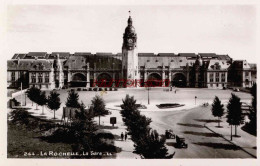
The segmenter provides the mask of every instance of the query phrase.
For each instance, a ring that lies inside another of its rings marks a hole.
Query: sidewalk
[[[221,121],[220,125],[222,128],[215,127],[217,126],[217,123],[206,123],[205,126],[216,133],[220,134],[222,137],[236,145],[240,147],[245,151],[253,156],[255,156],[256,158],[257,152],[257,147],[256,149],[257,144],[257,140],[256,136],[251,135],[241,129],[241,128],[243,125],[237,127],[237,135],[241,136],[240,137],[236,137],[234,136],[235,128],[236,127],[232,126],[233,133],[233,137],[231,142],[231,126],[226,122],[226,118],[222,118],[222,123]]]

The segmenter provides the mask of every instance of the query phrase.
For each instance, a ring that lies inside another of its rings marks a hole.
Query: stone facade
[[[91,87],[98,86],[127,87],[128,83],[124,84],[124,80],[132,80],[135,84],[130,87],[143,86],[167,86],[188,87],[221,89],[225,87],[251,87],[256,80],[256,65],[247,63],[246,60],[233,60],[227,55],[218,55],[214,53],[177,53],[160,53],[156,54],[152,53],[138,53],[137,46],[137,35],[134,27],[132,18],[129,17],[123,38],[122,53],[113,54],[111,53],[97,53],[93,54],[89,52],[77,52],[73,54],[66,52],[54,52],[50,54],[46,52],[30,52],[26,54],[15,54],[12,59],[7,61],[7,78],[8,88],[19,88],[22,82],[23,88],[35,86],[43,89],[47,89],[75,87]]]

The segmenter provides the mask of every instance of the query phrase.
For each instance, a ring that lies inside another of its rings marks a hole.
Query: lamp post
[[[196,102],[197,96],[195,96],[195,104],[196,106]]]
[[[148,106],[150,104],[150,100],[149,93],[150,87],[147,88],[148,92]]]
[[[21,83],[21,89],[20,87],[21,91],[20,90],[21,93],[21,101],[20,105],[22,108],[22,81]]]

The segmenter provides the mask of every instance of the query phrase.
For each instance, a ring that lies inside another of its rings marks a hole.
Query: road
[[[206,123],[216,123],[211,114],[209,107],[198,107],[188,110],[179,111],[173,112],[143,112],[147,117],[151,117],[153,121],[151,124],[152,128],[157,130],[160,134],[164,133],[166,129],[173,129],[174,133],[183,135],[188,143],[188,149],[180,149],[174,148],[175,145],[175,139],[167,140],[168,149],[169,147],[172,152],[173,147],[175,152],[176,152],[174,158],[252,158],[251,156],[230,143],[217,135],[211,132],[203,126]]]

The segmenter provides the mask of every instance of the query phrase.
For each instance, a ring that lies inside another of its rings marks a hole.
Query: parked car
[[[188,146],[185,142],[185,138],[181,135],[176,135],[176,146],[180,148],[188,148]]]
[[[175,139],[175,135],[171,129],[165,131],[165,135],[166,139]]]
[[[233,91],[239,92],[241,90],[238,88],[233,88]]]

